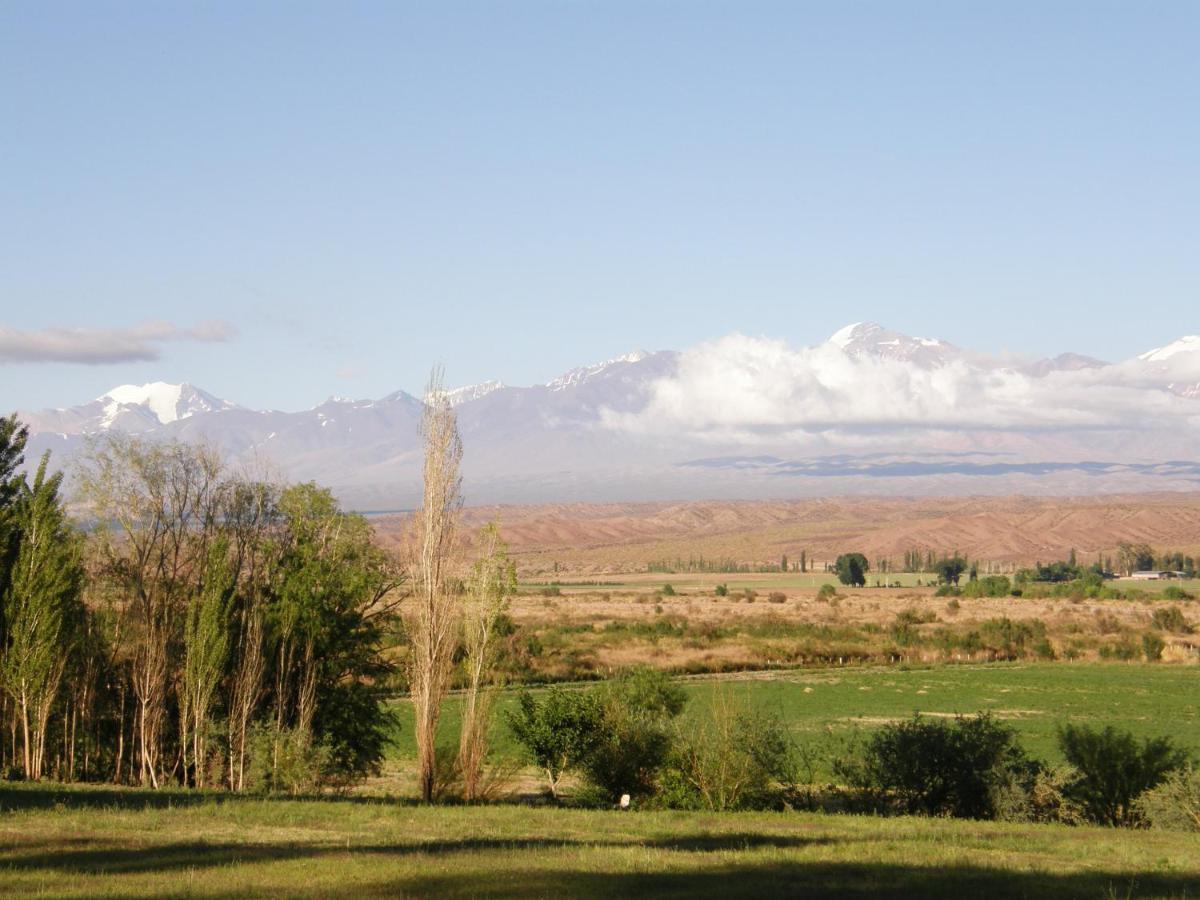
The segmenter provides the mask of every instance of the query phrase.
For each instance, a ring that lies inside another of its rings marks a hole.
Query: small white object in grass
[[[631,802],[631,798],[629,794],[622,794],[619,801],[619,809],[628,809]]]

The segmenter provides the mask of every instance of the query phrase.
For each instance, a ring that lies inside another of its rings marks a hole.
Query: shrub
[[[1142,636],[1143,653],[1148,662],[1160,661],[1165,647],[1165,642],[1161,637],[1154,633],[1147,633]]]
[[[785,603],[787,598],[785,594],[781,592],[776,591],[768,593],[768,602],[774,604],[780,604]]]
[[[1009,595],[1012,589],[1012,584],[1009,578],[1003,575],[989,575],[969,583],[962,588],[962,596],[971,598],[988,597],[1003,597]]]
[[[1161,594],[1163,599],[1181,601],[1189,601],[1195,599],[1192,594],[1177,586],[1172,585],[1164,588]]]
[[[733,697],[723,685],[714,689],[710,705],[701,719],[688,731],[678,730],[666,773],[666,799],[670,805],[719,811],[742,809],[760,809],[772,806],[781,793],[780,786],[793,784],[796,765],[792,744],[781,722],[774,716],[753,711],[742,699]]]
[[[1193,629],[1186,619],[1181,609],[1177,606],[1156,609],[1152,614],[1151,623],[1154,628],[1172,633],[1187,634],[1191,633]]]
[[[676,592],[672,585],[668,583],[663,586],[661,590],[661,594],[665,596],[675,596]]]
[[[972,717],[957,717],[952,721],[928,719],[915,714],[912,719],[883,727],[870,738],[860,758],[834,763],[839,775],[875,805],[897,803],[904,812],[971,818],[995,818],[1000,791],[1015,787],[1028,793],[1042,765],[1028,756],[1016,741],[1016,732],[985,713]]]
[[[592,692],[569,692],[557,687],[551,687],[540,702],[527,691],[521,692],[516,709],[508,712],[507,721],[513,736],[525,751],[529,759],[546,774],[549,793],[557,799],[561,777],[568,771],[581,765],[599,739],[603,709]]]
[[[837,589],[833,584],[825,583],[819,588],[816,599],[822,602],[827,602],[837,595]]]
[[[292,795],[312,793],[325,784],[330,775],[330,750],[327,744],[313,741],[311,734],[300,729],[278,728],[272,723],[262,723],[252,726],[249,742],[249,763],[246,776],[248,790],[269,793],[286,793]]]
[[[1059,731],[1058,740],[1061,753],[1076,772],[1064,789],[1064,794],[1079,803],[1087,817],[1094,822],[1116,826],[1137,824],[1139,817],[1133,803],[1143,793],[1159,785],[1173,771],[1183,768],[1189,762],[1186,752],[1176,747],[1168,737],[1147,738],[1140,742],[1131,734],[1108,726],[1101,731],[1084,726],[1067,725]]]
[[[645,666],[625,671],[595,692],[603,713],[598,736],[589,748],[583,766],[587,779],[604,799],[613,803],[625,792],[634,797],[646,797],[655,793],[658,776],[671,748],[671,736],[667,724],[681,712],[686,701],[686,693],[662,672]]]
[[[726,584],[718,584],[716,587],[714,592],[716,597],[724,597],[728,595],[728,588]]]
[[[1191,767],[1172,772],[1157,786],[1143,793],[1135,803],[1136,810],[1151,827],[1177,831],[1200,832],[1200,770]]]

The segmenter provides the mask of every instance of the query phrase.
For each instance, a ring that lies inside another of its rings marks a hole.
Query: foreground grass
[[[1200,894],[1200,860],[1194,836],[1156,832],[789,813],[731,814],[590,811],[512,806],[431,808],[359,800],[260,800],[131,790],[0,786],[0,893],[62,897],[129,896],[578,896],[769,896],[784,893],[809,896],[1182,897]]]

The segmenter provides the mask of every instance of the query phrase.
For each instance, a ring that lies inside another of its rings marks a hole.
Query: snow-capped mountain
[[[141,385],[120,385],[88,403],[68,409],[49,410],[28,414],[27,420],[35,432],[48,431],[66,434],[93,434],[115,429],[136,433],[147,431],[194,416],[238,409],[236,404],[218,398],[189,384],[172,384],[155,382]]]
[[[911,363],[926,368],[941,366],[962,356],[962,350],[942,340],[910,336],[890,330],[872,322],[860,322],[845,326],[830,337],[828,343],[839,348],[849,355],[855,357],[870,357]]]
[[[1200,486],[1200,339],[1190,336],[1116,365],[1071,352],[1033,363],[1017,363],[968,352],[942,340],[912,337],[872,323],[854,323],[816,347],[793,348],[780,341],[733,335],[683,351],[638,352],[570,370],[544,384],[520,387],[489,381],[450,391],[466,449],[464,471],[469,499],[479,502],[778,496],[859,491],[876,493],[1033,492],[1087,493],[1096,491],[1189,488]],[[419,482],[421,400],[401,390],[378,399],[331,398],[311,409],[294,412],[250,410],[184,383],[116,387],[94,400],[72,408],[20,414],[33,433],[28,459],[52,448],[58,461],[68,459],[88,436],[119,429],[153,439],[214,440],[240,466],[329,485],[358,509],[396,508],[414,503]]]
[[[451,405],[456,407],[464,403],[480,399],[495,391],[507,387],[503,382],[495,380],[490,380],[476,384],[460,387],[447,391],[447,397]]]
[[[590,380],[607,373],[611,373],[614,368],[619,368],[631,364],[640,363],[652,354],[645,351],[638,350],[628,354],[596,364],[572,369],[547,383],[546,386],[552,391],[559,391],[583,384]]]
[[[1139,355],[1138,359],[1148,362],[1164,362],[1184,353],[1200,353],[1200,335],[1190,335],[1182,337],[1163,347],[1154,349]]]
[[[1188,335],[1180,338],[1164,346],[1139,355],[1138,360],[1146,364],[1153,372],[1169,375],[1168,389],[1181,396],[1191,399],[1200,399],[1200,335]]]

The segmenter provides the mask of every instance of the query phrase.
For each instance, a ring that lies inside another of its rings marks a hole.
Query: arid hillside
[[[1145,542],[1159,550],[1178,550],[1190,555],[1200,552],[1200,492],[1079,498],[1010,497],[932,498],[834,498],[771,502],[720,502],[589,504],[473,507],[466,510],[466,524],[473,528],[492,520],[499,521],[525,576],[553,572],[601,574],[644,570],[653,561],[697,558],[732,559],[742,563],[773,563],[786,553],[794,562],[802,551],[819,564],[849,550],[863,552],[872,560],[887,558],[898,564],[907,550],[959,551],[970,558],[1002,564],[1025,564],[1065,557],[1073,547],[1082,559],[1115,553],[1119,542]],[[392,516],[374,520],[382,542],[398,545],[404,530],[404,518]]]

